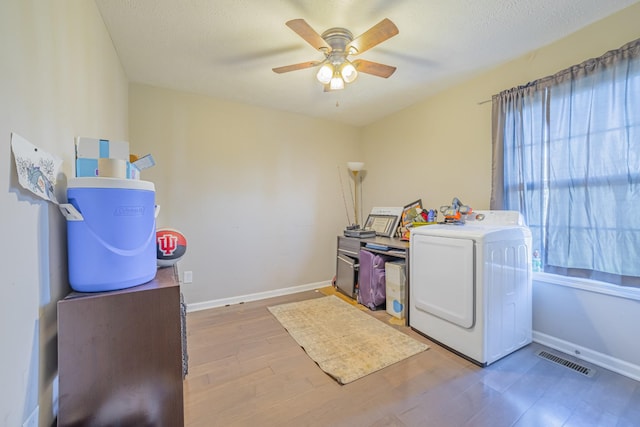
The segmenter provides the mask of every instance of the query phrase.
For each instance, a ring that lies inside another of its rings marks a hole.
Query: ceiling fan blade
[[[384,41],[398,34],[399,30],[393,22],[387,18],[385,18],[377,24],[372,27],[364,33],[356,38],[347,45],[345,49],[346,52],[350,52],[351,55],[357,55],[366,51]]]
[[[352,63],[358,72],[366,73],[380,77],[387,78],[391,76],[395,71],[396,67],[391,66],[379,63],[359,59],[352,62]]]
[[[327,53],[331,51],[331,47],[327,43],[304,19],[294,19],[285,23],[290,28],[306,41],[317,50],[319,50]]]
[[[314,67],[322,63],[322,61],[311,61],[295,64],[275,68],[271,69],[276,73],[284,73]]]

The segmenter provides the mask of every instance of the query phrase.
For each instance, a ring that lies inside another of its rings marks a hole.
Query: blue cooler
[[[79,292],[96,292],[109,291],[127,288],[145,283],[153,279],[156,273],[156,223],[155,188],[153,183],[146,181],[99,177],[83,177],[69,179],[67,193],[69,203],[59,205],[67,220],[69,281],[72,288]]]

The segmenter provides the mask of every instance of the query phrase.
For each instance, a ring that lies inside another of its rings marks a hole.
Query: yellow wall
[[[400,206],[421,198],[425,207],[433,209],[450,202],[455,195],[475,209],[489,209],[491,178],[491,102],[477,105],[503,90],[549,75],[590,58],[599,56],[608,51],[640,37],[640,3],[622,11],[583,29],[561,40],[494,69],[478,77],[440,93],[363,129],[364,160],[368,174],[364,187],[365,191],[365,211],[374,206]]]

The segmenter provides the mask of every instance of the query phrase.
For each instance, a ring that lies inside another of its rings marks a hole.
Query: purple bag
[[[385,264],[390,258],[361,249],[359,256],[359,285],[358,302],[372,310],[376,310],[380,306],[385,304],[386,300],[385,271]]]

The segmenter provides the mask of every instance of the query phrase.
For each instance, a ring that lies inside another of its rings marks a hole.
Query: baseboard
[[[187,312],[191,312],[241,303],[260,300],[280,296],[292,294],[317,289],[328,286],[331,286],[331,281],[324,281],[291,287],[251,294],[227,298],[196,303],[187,304]]]
[[[533,331],[533,341],[549,347],[601,367],[628,377],[640,382],[640,366],[635,365],[625,361],[575,344],[540,332]]]

